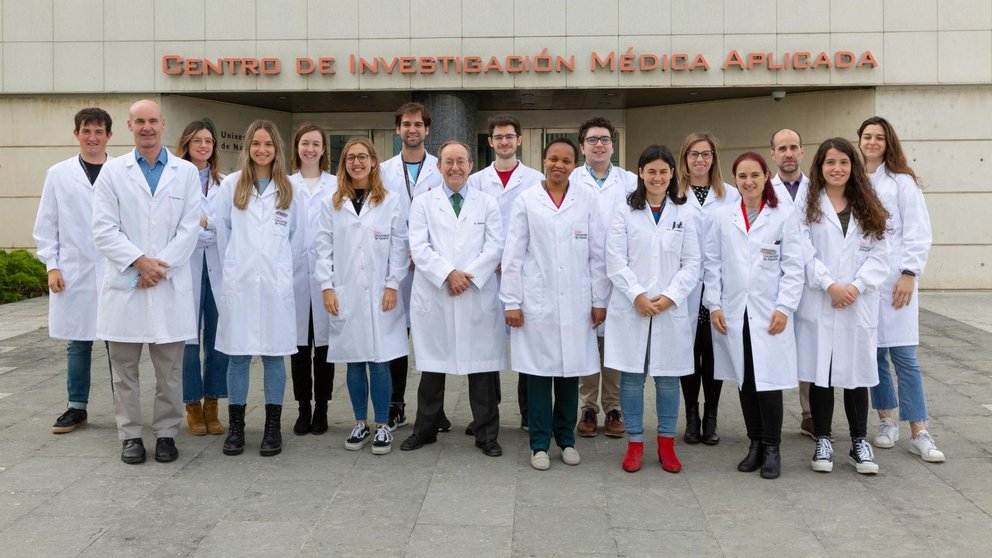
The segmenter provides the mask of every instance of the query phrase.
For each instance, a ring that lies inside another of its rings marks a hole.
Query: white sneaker
[[[542,471],[550,469],[550,460],[547,451],[537,451],[532,454],[531,459],[531,464],[534,469]]]
[[[911,438],[910,445],[910,451],[914,454],[919,455],[923,461],[937,463],[945,461],[945,455],[939,450],[938,450],[932,437],[927,430],[923,430]]]
[[[818,472],[831,472],[833,465],[833,450],[829,437],[820,437],[816,439],[816,446],[814,455],[811,461],[811,469]]]
[[[574,466],[580,464],[580,456],[577,450],[573,446],[569,446],[562,449],[561,457],[563,462],[567,465]]]
[[[871,445],[863,438],[858,438],[853,441],[852,449],[849,454],[849,462],[855,466],[857,472],[861,474],[876,474],[879,469],[878,465],[874,460],[874,455]]]
[[[898,424],[892,418],[882,418],[878,425],[878,433],[874,440],[874,446],[881,448],[892,448],[899,439],[899,429]]]

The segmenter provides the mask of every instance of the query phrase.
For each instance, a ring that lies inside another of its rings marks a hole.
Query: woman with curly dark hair
[[[888,213],[875,193],[863,164],[854,146],[844,138],[832,138],[820,145],[811,166],[809,189],[806,200],[796,206],[805,209],[801,225],[806,241],[806,287],[796,322],[800,380],[811,382],[810,399],[816,447],[811,466],[814,471],[831,472],[833,465],[831,434],[835,387],[844,388],[844,402],[852,443],[849,460],[860,474],[875,474],[878,470],[871,445],[867,442],[868,388],[878,383],[878,370],[876,358],[879,287],[888,274],[889,268],[885,236]]]

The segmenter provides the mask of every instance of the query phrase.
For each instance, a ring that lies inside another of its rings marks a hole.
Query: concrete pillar
[[[478,103],[477,95],[473,92],[450,92],[426,91],[413,94],[413,100],[424,104],[430,113],[432,118],[430,133],[425,143],[429,153],[436,155],[438,147],[445,142],[451,140],[457,140],[469,145],[473,158],[477,158],[477,127],[476,118]]]

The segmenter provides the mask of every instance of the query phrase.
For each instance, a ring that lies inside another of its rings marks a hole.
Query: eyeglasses
[[[599,144],[606,146],[611,145],[613,140],[611,136],[600,136],[598,137],[589,137],[585,138],[584,142],[588,145],[593,146]]]
[[[462,158],[455,160],[449,159],[445,159],[441,161],[441,165],[445,167],[451,167],[456,166],[460,167],[462,166],[466,166],[470,164],[469,160]]]
[[[494,135],[490,138],[495,142],[500,142],[504,140],[511,141],[511,142],[515,140],[519,137],[517,134],[504,134],[500,135]]]
[[[712,159],[714,155],[714,151],[689,151],[687,154],[688,159],[693,159],[693,160],[701,158],[706,161],[708,161]]]
[[[360,154],[352,154],[345,157],[345,161],[350,164],[356,161],[363,163],[367,162],[371,157],[367,154],[364,153]]]

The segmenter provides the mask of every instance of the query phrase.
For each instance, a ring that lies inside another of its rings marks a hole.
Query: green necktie
[[[460,215],[461,205],[463,197],[460,193],[456,192],[452,194],[451,198],[453,209],[457,217]]]

